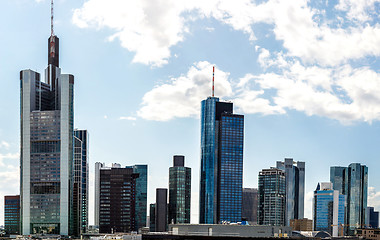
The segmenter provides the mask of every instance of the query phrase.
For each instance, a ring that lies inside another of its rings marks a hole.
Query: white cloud
[[[380,192],[377,192],[375,188],[373,187],[368,187],[368,201],[367,199],[368,204],[366,205],[373,207],[378,211],[380,208]]]
[[[304,215],[305,218],[312,219],[312,210],[313,202],[314,192],[312,191],[308,191],[305,196],[304,207],[305,210]]]
[[[211,95],[212,73],[212,69],[213,65],[206,61],[202,62],[198,62],[191,66],[187,73],[176,78],[172,78],[166,83],[158,85],[144,95],[141,109],[138,111],[138,115],[144,119],[161,121],[165,121],[179,117],[195,117],[199,116],[200,101]],[[232,88],[230,82],[228,81],[229,73],[221,70],[216,67],[215,74],[215,95],[224,98],[232,95]]]
[[[3,140],[3,141],[0,142],[0,148],[2,148],[9,149],[10,145],[9,143]]]
[[[128,116],[126,117],[120,117],[119,120],[124,120],[135,121],[138,119],[135,117]]]
[[[341,11],[347,12],[347,17],[352,20],[356,20],[360,22],[363,22],[371,20],[371,14],[377,14],[375,10],[375,3],[376,3],[380,2],[379,0],[340,0],[338,4],[334,7],[337,9]]]

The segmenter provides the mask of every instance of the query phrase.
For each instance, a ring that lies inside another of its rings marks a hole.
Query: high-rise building
[[[219,223],[223,221],[236,222],[241,221],[241,217],[243,161],[244,125],[244,115],[233,114],[233,104],[230,102],[220,102],[218,97],[209,97],[201,102],[201,162],[200,185],[200,208],[199,222],[207,224]]]
[[[314,231],[324,231],[329,232],[331,236],[335,237],[342,236],[344,224],[345,204],[345,195],[340,194],[338,190],[333,190],[332,183],[329,182],[325,183],[319,183],[314,193],[313,209]]]
[[[258,224],[261,225],[285,226],[285,210],[286,188],[285,172],[279,169],[275,168],[270,169],[263,169],[259,174],[258,185],[259,183],[258,192]]]
[[[379,226],[379,213],[378,211],[374,211],[374,207],[367,207],[366,214],[366,224],[365,224],[367,228],[373,228],[377,229]]]
[[[95,177],[94,196],[94,222],[95,226],[99,226],[99,221],[100,203],[100,169],[104,167],[105,167],[105,165],[104,163],[96,162],[95,165]]]
[[[368,191],[368,168],[364,165],[357,163],[351,163],[347,168],[343,167],[334,167],[336,166],[330,168],[330,180],[333,184],[333,188],[346,196],[346,209],[345,216],[346,234],[353,235],[356,228],[364,228],[365,226]]]
[[[156,205],[157,204],[153,203],[151,204],[150,205],[150,210],[149,221],[150,225],[149,223],[149,228],[150,232],[155,232],[156,227],[155,226],[156,216],[155,218]]]
[[[69,74],[62,74],[59,65],[59,38],[52,33],[48,41],[48,65],[45,71],[45,79],[41,78],[40,74],[31,70],[24,70],[20,71],[21,101],[21,171],[20,175],[21,199],[21,231],[23,235],[39,233],[71,235],[74,227],[73,220],[72,196],[73,192],[73,153],[74,91],[74,76]]]
[[[190,215],[191,193],[191,168],[184,166],[184,162],[185,156],[173,156],[173,167],[169,167],[169,200],[168,217],[169,223],[177,224],[180,223],[190,223]]]
[[[168,209],[167,197],[168,193],[167,189],[163,188],[157,188],[156,191],[155,215],[155,231],[158,232],[163,232],[167,231],[168,222],[167,207]]]
[[[292,158],[285,158],[285,161],[277,161],[276,167],[284,171],[286,179],[286,199],[285,222],[288,227],[291,219],[304,219],[304,202],[305,180],[305,162],[299,162],[301,161],[294,162]]]
[[[136,185],[136,178],[138,178],[139,174],[134,172],[132,168],[127,168],[114,167],[110,168],[100,168],[100,195],[99,218],[99,232],[102,233],[129,232],[134,230],[136,225],[135,207]]]
[[[135,209],[136,219],[135,231],[137,231],[142,228],[146,226],[147,208],[147,189],[148,179],[147,181],[148,173],[148,166],[139,164],[139,165],[130,166],[133,170],[134,173],[138,173],[140,175],[139,176],[136,180],[136,199],[135,203],[136,203]]]
[[[246,219],[244,220],[254,223],[252,224],[257,224],[257,219],[258,199],[258,189],[256,188],[243,188],[242,203],[242,219]]]
[[[4,196],[4,228],[7,234],[20,234],[20,198],[19,194],[14,196]]]
[[[74,169],[73,204],[73,219],[74,225],[72,234],[75,236],[79,236],[87,231],[88,227],[88,196],[89,180],[88,173],[89,175],[88,160],[88,134],[87,130],[80,130],[74,129]]]

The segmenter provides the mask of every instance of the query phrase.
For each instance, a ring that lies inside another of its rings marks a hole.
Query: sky
[[[259,170],[275,166],[276,161],[289,157],[306,163],[305,217],[311,218],[312,196],[318,182],[329,181],[329,166],[347,166],[351,163],[365,164],[369,169],[369,189],[368,204],[380,211],[380,176],[376,174],[380,164],[380,0],[296,0],[290,1],[266,0],[191,0],[55,0],[54,5],[54,32],[60,39],[60,66],[63,72],[75,75],[75,128],[89,130],[90,194],[90,224],[93,224],[93,183],[95,162],[118,163],[123,165],[148,164],[148,204],[155,202],[155,188],[168,188],[168,169],[172,164],[172,156],[178,154],[185,156],[185,165],[192,168],[192,192],[191,223],[198,223],[200,148],[200,101],[211,95],[212,66],[215,66],[215,95],[221,99],[234,102],[234,112],[245,116],[244,168],[243,187],[257,187]],[[50,34],[50,0],[0,0],[0,35],[0,224],[3,223],[3,195],[19,194],[20,110],[19,70],[29,69],[43,73],[47,65],[47,45]]]

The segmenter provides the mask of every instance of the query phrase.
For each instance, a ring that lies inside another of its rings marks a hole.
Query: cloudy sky
[[[275,165],[276,161],[287,157],[306,162],[306,217],[310,218],[312,193],[318,182],[329,180],[329,167],[333,165],[345,166],[356,161],[369,166],[369,204],[380,210],[380,178],[376,171],[380,165],[380,39],[380,0],[295,0],[291,1],[275,0],[206,0],[55,0],[55,33],[60,39],[60,65],[63,72],[75,74],[75,127],[90,131],[90,165],[92,174],[95,162],[117,162],[126,165],[145,163],[149,165],[148,203],[154,202],[154,188],[168,186],[168,168],[172,165],[172,155],[181,154],[186,156],[186,165],[192,167],[192,222],[198,222],[198,205],[200,134],[200,101],[211,94],[212,65],[216,67],[215,78],[215,95],[234,104],[234,112],[245,115],[244,187],[257,187],[257,177],[260,170]],[[1,0],[0,6],[0,75],[0,225],[3,221],[3,195],[19,193],[19,97],[19,70],[30,69],[43,73],[47,63],[47,39],[50,33],[50,0]]]

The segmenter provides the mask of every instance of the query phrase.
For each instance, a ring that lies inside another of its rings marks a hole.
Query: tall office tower
[[[315,231],[325,231],[329,233],[334,237],[342,236],[344,223],[345,205],[345,195],[340,194],[338,190],[333,190],[332,183],[329,182],[325,183],[318,183],[316,190],[314,192],[313,212],[314,228]]]
[[[155,225],[156,217],[155,218],[156,204],[154,203],[152,204],[150,204],[150,213],[149,218],[150,222],[149,227],[150,232],[155,232],[156,230],[154,229],[156,229]]]
[[[139,176],[139,173],[134,173],[132,168],[100,168],[100,196],[99,219],[99,232],[102,233],[129,232],[135,230],[135,206],[136,184],[136,180]]]
[[[105,165],[104,163],[96,162],[95,165],[95,177],[94,196],[95,194],[94,201],[94,224],[95,226],[99,226],[99,221],[100,203],[100,169],[104,167],[105,167]]]
[[[87,130],[80,130],[74,129],[74,170],[73,203],[73,220],[74,224],[73,233],[74,236],[79,236],[87,231],[88,227],[88,196],[89,180],[88,176],[89,172],[88,165],[88,134]]]
[[[364,228],[366,216],[365,215],[367,206],[368,184],[368,168],[364,165],[357,163],[351,163],[347,168],[341,167],[330,167],[330,180],[333,184],[333,189],[339,191],[346,196],[346,208],[345,217],[346,233],[349,235],[353,235],[356,228]]]
[[[4,228],[7,234],[20,234],[20,198],[19,194],[14,196],[4,196]]]
[[[277,161],[276,167],[281,170],[285,171],[286,181],[286,208],[285,213],[286,211],[285,218],[286,226],[289,226],[290,219],[304,219],[304,203],[305,181],[305,162],[299,162],[301,161],[294,162],[292,158],[285,158],[283,162],[281,161]]]
[[[167,210],[168,206],[167,201],[167,189],[163,188],[157,188],[156,191],[156,195],[155,214],[155,231],[158,232],[163,232],[167,231],[167,225],[168,221],[167,214]]]
[[[285,209],[286,189],[286,185],[285,172],[279,169],[273,168],[270,169],[264,169],[259,173],[259,177],[258,181],[259,185],[258,190],[258,224],[261,225],[285,226]]]
[[[184,223],[190,223],[190,215],[191,193],[191,168],[184,166],[184,156],[173,156],[173,167],[169,167],[169,202],[168,217],[169,223],[175,223],[173,224]]]
[[[366,222],[365,226],[368,228],[378,228],[379,226],[379,213],[378,211],[374,211],[374,207],[367,207],[366,212]]]
[[[258,189],[256,188],[243,188],[242,203],[242,219],[246,219],[244,220],[254,223],[252,224],[257,224],[257,219],[258,199]]]
[[[142,228],[146,226],[147,206],[147,186],[148,182],[147,178],[148,174],[147,169],[148,171],[148,166],[146,165],[135,165],[130,167],[132,168],[134,173],[138,173],[140,175],[139,176],[136,180],[136,207],[135,205],[136,220],[135,231],[137,231]]]
[[[45,79],[41,79],[40,74],[31,70],[24,70],[20,71],[21,101],[21,154],[20,158],[21,166],[20,178],[21,196],[21,231],[23,235],[39,233],[70,235],[73,229],[72,209],[73,173],[72,169],[73,163],[73,151],[74,93],[74,76],[69,74],[62,74],[59,65],[59,39],[52,30],[48,43],[48,65],[45,71]]]
[[[218,97],[209,97],[201,102],[201,162],[200,185],[200,208],[199,222],[207,224],[219,223],[223,221],[237,222],[241,220],[243,160],[244,126],[244,115],[233,114],[233,104],[230,102],[220,102]]]

